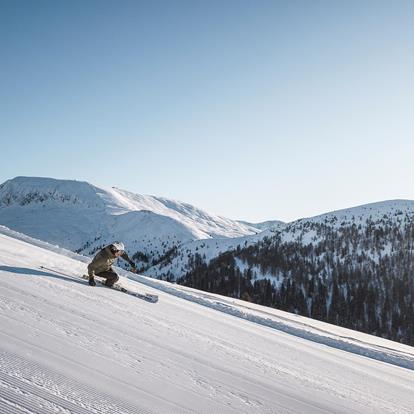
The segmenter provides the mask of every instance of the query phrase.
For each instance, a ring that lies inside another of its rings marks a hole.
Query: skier
[[[94,275],[107,279],[105,283],[108,287],[112,287],[119,279],[119,277],[112,267],[115,261],[120,257],[129,263],[132,267],[131,271],[136,274],[136,264],[126,255],[124,244],[121,242],[114,242],[99,251],[88,266],[89,286],[96,286],[96,283],[94,279]]]

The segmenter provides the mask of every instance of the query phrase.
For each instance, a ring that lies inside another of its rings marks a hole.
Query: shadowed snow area
[[[79,277],[84,273],[88,259],[0,227],[0,414],[99,413],[115,414],[165,413],[411,413],[414,402],[414,348],[272,309],[122,272],[121,283],[137,291],[159,294],[159,303],[152,304],[104,287],[91,287]]]

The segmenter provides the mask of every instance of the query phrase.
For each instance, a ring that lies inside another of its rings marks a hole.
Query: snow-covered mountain
[[[233,220],[211,214],[188,204],[160,197],[136,194],[116,188],[104,188],[83,182],[30,177],[17,177],[0,185],[0,223],[22,233],[80,252],[91,254],[104,245],[116,240],[122,240],[127,246],[129,253],[141,252],[140,258],[147,256],[152,262],[180,243],[201,239],[218,238],[232,238],[256,233],[260,230]]]
[[[162,260],[145,270],[146,275],[156,278],[171,280],[176,280],[184,275],[191,268],[195,257],[198,256],[207,263],[224,253],[234,251],[234,250],[254,245],[262,240],[275,234],[275,230],[270,229],[253,235],[231,238],[226,238],[206,239],[191,241],[184,243],[169,251]]]
[[[390,219],[400,221],[406,216],[410,217],[414,215],[414,200],[398,200],[390,200],[366,204],[354,207],[338,210],[308,218],[304,218],[288,224],[292,226],[299,227],[307,222],[325,224],[338,228],[345,225],[365,225],[369,221],[377,224],[382,222],[386,219]]]
[[[414,341],[414,309],[412,305],[414,298],[414,202],[407,200],[393,200],[338,211],[289,223],[280,230],[268,231],[256,235],[232,240],[232,244],[226,241],[228,248],[221,249],[214,244],[201,242],[184,245],[156,266],[155,273],[159,275],[164,273],[169,279],[177,278],[179,283],[232,297],[243,298],[247,300],[347,327],[413,345]]]
[[[91,288],[80,276],[90,259],[0,227],[0,414],[42,414],[63,413],[90,414],[184,413],[261,414],[377,413],[410,414],[414,405],[414,351],[411,347],[281,311],[148,278],[117,269],[123,276],[120,281],[131,289],[159,294],[159,303],[152,304],[104,287]]]
[[[158,197],[138,195],[114,188],[106,189],[82,182],[20,177],[0,185],[0,223],[22,232],[63,247],[90,255],[104,245],[118,239],[124,241],[141,271],[153,277],[177,281],[185,285],[286,310],[414,345],[414,310],[407,305],[414,299],[414,200],[395,200],[369,204],[337,211],[288,223],[273,222],[256,225],[268,229],[261,231],[256,227],[209,214],[190,205]]]
[[[225,252],[248,247],[256,244],[263,240],[277,236],[284,243],[297,242],[303,245],[320,242],[325,236],[321,233],[318,237],[315,227],[322,226],[333,232],[341,232],[347,227],[356,226],[361,231],[369,226],[374,225],[378,227],[385,226],[384,222],[391,223],[404,227],[408,219],[414,218],[414,200],[393,200],[381,202],[373,203],[327,213],[313,217],[300,219],[289,223],[284,223],[280,221],[269,221],[269,226],[244,222],[247,225],[255,226],[266,229],[257,234],[230,239],[202,240],[190,241],[181,245],[162,261],[155,266],[147,270],[146,274],[156,277],[174,279],[178,278],[187,272],[193,259],[196,254],[202,257],[206,263]],[[255,270],[257,279],[274,277],[267,272],[261,272],[259,266]],[[239,267],[244,271],[244,264]]]
[[[245,221],[239,220],[239,223],[262,230],[266,230],[273,229],[273,230],[282,229],[286,224],[285,222],[278,220],[269,220],[262,222],[256,223],[252,223]]]

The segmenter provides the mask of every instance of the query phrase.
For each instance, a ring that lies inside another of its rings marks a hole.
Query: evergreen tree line
[[[413,263],[414,223],[410,216],[397,220],[385,217],[379,221],[368,220],[364,225],[327,223],[302,223],[288,230],[290,234],[294,234],[293,240],[284,241],[285,230],[254,245],[235,249],[225,253],[207,263],[199,253],[190,256],[187,273],[177,282],[199,289],[262,304],[404,343],[414,345],[414,313],[413,309],[414,289]]]

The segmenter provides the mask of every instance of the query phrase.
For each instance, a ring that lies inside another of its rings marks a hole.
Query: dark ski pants
[[[112,287],[119,279],[119,277],[117,273],[112,269],[110,269],[110,270],[98,273],[95,274],[100,277],[107,279],[106,280],[105,284],[110,287]]]

